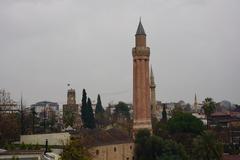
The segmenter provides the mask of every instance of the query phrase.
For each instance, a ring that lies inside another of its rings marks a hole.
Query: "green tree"
[[[93,111],[92,106],[91,100],[89,97],[87,100],[87,94],[85,89],[83,89],[82,98],[81,116],[83,122],[83,126],[84,128],[88,128],[92,129],[95,128],[95,120]]]
[[[98,115],[96,114],[100,114],[104,113],[104,108],[103,108],[100,95],[98,94],[96,107],[95,114]]]
[[[183,113],[180,112],[176,114],[171,118],[169,119],[167,123],[169,133],[188,133],[199,134],[203,131],[204,127],[203,122],[199,119],[194,116],[190,113]]]
[[[130,110],[127,104],[123,102],[120,101],[117,105],[115,105],[114,115],[118,117],[119,118],[125,118],[129,120],[130,118]]]
[[[61,160],[90,160],[91,158],[91,157],[87,149],[82,146],[79,142],[75,140],[71,140],[69,144],[68,144],[63,147],[63,151],[61,155]]]
[[[179,113],[182,113],[183,111],[183,110],[182,106],[178,103],[176,103],[174,108],[171,112],[172,117],[173,116]]]
[[[95,122],[95,121],[92,105],[91,100],[92,99],[88,98],[87,105],[87,126],[85,127],[92,129],[96,127]]]
[[[179,112],[177,112],[173,117],[168,120],[167,125],[167,131],[170,138],[179,143],[183,144],[188,154],[191,154],[192,150],[192,143],[194,138],[201,133],[204,129],[204,125],[202,121],[189,113]]]
[[[137,160],[183,160],[187,160],[188,158],[183,146],[181,144],[177,144],[177,143],[171,140],[165,140],[160,137],[156,136],[151,136],[149,130],[145,129],[141,130],[139,130],[136,135],[135,144],[135,156]]]
[[[167,122],[167,118],[166,105],[163,105],[162,117],[161,121],[163,122]]]
[[[216,108],[216,104],[213,100],[212,98],[206,98],[204,102],[203,103],[203,109],[205,114],[207,118],[207,127],[209,127],[209,118],[213,112],[214,112]]]
[[[95,112],[96,125],[100,128],[106,125],[107,124],[108,124],[107,114],[105,112],[104,108],[103,108],[100,95],[98,94],[96,107]]]
[[[222,159],[223,151],[223,147],[222,143],[218,142],[215,135],[210,131],[204,131],[203,133],[194,139],[193,146],[193,159],[198,160],[220,160]]]
[[[3,145],[7,143],[7,144],[13,142],[13,141],[17,141],[20,137],[21,132],[20,131],[20,115],[17,113],[0,113],[0,145]]]
[[[81,112],[81,116],[83,124],[83,127],[86,128],[87,128],[87,116],[88,118],[87,111],[88,113],[87,108],[87,94],[85,89],[83,89],[82,94],[82,101]]]

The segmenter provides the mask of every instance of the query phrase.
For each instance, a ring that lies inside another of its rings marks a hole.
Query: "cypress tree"
[[[103,110],[101,99],[99,94],[98,94],[96,107],[95,112],[95,118],[97,127],[99,128],[103,127],[106,122],[106,118],[104,108]]]
[[[87,106],[87,126],[85,127],[92,129],[96,127],[95,122],[95,120],[92,107],[91,99],[89,98],[88,97]]]
[[[96,108],[95,113],[96,115],[100,113],[100,114],[104,112],[104,108],[103,110],[101,99],[99,94],[98,94]]]
[[[86,128],[87,126],[87,115],[88,117],[87,113],[88,115],[87,111],[87,107],[88,109],[87,104],[87,94],[85,89],[83,89],[82,94],[82,99],[81,114],[82,121],[83,123],[83,127]]]
[[[163,107],[162,116],[162,122],[167,122],[167,118],[166,105],[164,103]]]

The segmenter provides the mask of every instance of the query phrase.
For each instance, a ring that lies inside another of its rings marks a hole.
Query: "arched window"
[[[96,155],[99,155],[99,150],[96,150]]]

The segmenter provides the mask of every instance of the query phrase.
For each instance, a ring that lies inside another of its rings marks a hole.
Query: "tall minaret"
[[[134,113],[133,118],[133,131],[134,135],[137,131],[137,130],[146,128],[152,131],[151,116],[150,98],[149,75],[149,64],[150,48],[146,46],[146,35],[144,29],[140,20],[135,37],[135,46],[132,50],[133,62],[133,109]]]
[[[198,110],[198,109],[197,96],[195,92],[194,103],[194,109],[196,113]]]
[[[155,84],[154,77],[152,69],[152,67],[151,67],[150,82],[151,99],[151,110],[152,118],[157,118],[157,108],[156,97],[155,90],[156,86]]]

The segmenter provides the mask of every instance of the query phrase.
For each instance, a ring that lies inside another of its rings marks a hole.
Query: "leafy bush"
[[[26,144],[22,143],[22,145],[21,143],[19,147],[21,147],[19,148],[23,150],[27,149],[27,148]]]

